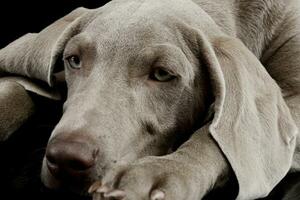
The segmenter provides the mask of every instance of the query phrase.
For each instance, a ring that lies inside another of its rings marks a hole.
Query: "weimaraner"
[[[34,106],[25,90],[55,99],[59,98],[55,88],[58,74],[65,74],[68,91],[62,118],[55,128],[49,141],[43,163],[41,177],[44,184],[51,189],[62,188],[84,194],[91,193],[94,199],[159,200],[197,200],[213,189],[227,184],[229,177],[234,176],[238,184],[238,193],[236,199],[247,200],[266,196],[288,172],[300,170],[300,141],[297,137],[300,123],[300,0],[113,0],[104,6],[93,10],[79,8],[37,34],[28,34],[0,50],[0,64],[2,77],[0,87],[2,101],[7,102],[1,122],[2,138],[6,138],[25,121],[33,111]],[[47,82],[53,89],[47,91],[41,81]]]

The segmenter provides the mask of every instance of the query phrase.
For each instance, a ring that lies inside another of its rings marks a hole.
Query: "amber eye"
[[[163,82],[167,82],[172,80],[176,78],[177,77],[173,75],[167,71],[161,68],[157,68],[153,70],[150,75],[149,78],[152,80]]]
[[[66,60],[69,66],[73,69],[80,69],[81,67],[81,61],[79,57],[79,56],[72,55],[74,56],[69,56]]]

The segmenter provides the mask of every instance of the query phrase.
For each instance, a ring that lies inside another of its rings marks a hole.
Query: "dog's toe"
[[[159,190],[155,189],[157,190],[154,190],[152,191],[150,196],[150,200],[164,200],[165,198],[165,193],[163,191]]]

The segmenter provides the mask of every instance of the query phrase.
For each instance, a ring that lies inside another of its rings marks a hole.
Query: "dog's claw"
[[[165,193],[163,191],[159,190],[155,189],[157,190],[153,190],[150,196],[150,199],[153,200],[164,200],[165,198]]]
[[[100,193],[104,194],[109,192],[111,190],[105,185],[103,185],[95,191],[98,193]]]
[[[102,183],[99,181],[97,181],[93,183],[88,190],[89,195],[90,194],[95,192],[96,190],[102,186]]]
[[[122,190],[115,190],[111,191],[107,193],[104,194],[104,197],[107,198],[119,199],[119,200],[123,199],[126,195],[126,193]]]

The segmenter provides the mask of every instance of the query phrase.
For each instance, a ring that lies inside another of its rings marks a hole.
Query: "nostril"
[[[52,165],[56,165],[56,161],[54,157],[55,156],[51,156],[53,155],[47,153],[46,156],[48,164],[49,163]]]
[[[73,159],[75,160],[69,160],[68,163],[68,167],[73,170],[76,171],[82,171],[86,170],[90,168],[94,165],[94,160],[77,160]]]
[[[59,152],[57,152],[57,148],[54,148],[56,147],[52,145],[48,147],[46,153],[46,159],[48,168],[52,170],[50,171],[53,171],[53,169],[57,169],[59,164],[58,158],[59,158],[58,156]]]
[[[51,162],[47,159],[46,163],[47,165],[47,167],[51,173],[52,174],[56,176],[56,177],[60,177],[60,170],[59,166]]]

